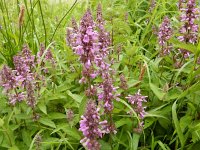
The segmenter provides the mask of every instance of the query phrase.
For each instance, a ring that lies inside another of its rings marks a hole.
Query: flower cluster
[[[79,57],[83,67],[82,74],[82,78],[80,79],[80,83],[84,83],[88,85],[88,89],[85,91],[86,95],[89,99],[93,99],[94,97],[98,97],[98,104],[103,103],[103,107],[106,113],[110,113],[113,109],[113,99],[116,99],[115,93],[116,89],[113,84],[113,80],[112,76],[113,72],[112,67],[111,69],[112,62],[109,58],[110,51],[109,50],[111,42],[110,34],[105,30],[104,25],[105,23],[102,17],[102,10],[101,5],[98,5],[96,22],[94,21],[90,10],[87,10],[80,22],[79,27],[74,19],[72,19],[72,28],[68,28],[67,33],[67,43]],[[114,125],[110,122],[104,121],[104,131],[98,129],[98,134],[95,134],[89,138],[87,134],[84,132],[83,128],[85,128],[85,122],[92,122],[90,123],[97,126],[92,128],[98,128],[98,124],[93,123],[94,120],[86,119],[86,115],[87,116],[91,114],[87,110],[80,124],[81,128],[80,129],[85,137],[80,143],[84,143],[88,149],[92,149],[91,145],[97,149],[98,145],[97,138],[101,138],[103,136],[99,134],[105,131],[107,131],[104,133],[115,132]],[[93,84],[93,79],[99,76],[103,81],[97,84]],[[89,101],[87,108],[90,108],[92,104]],[[88,146],[88,138],[90,142]],[[93,109],[97,107],[92,106]],[[99,122],[100,118],[97,117]],[[99,110],[93,110],[97,112]]]
[[[4,93],[8,96],[10,105],[14,105],[18,102],[22,102],[20,101],[26,100],[27,105],[31,107],[31,108],[35,108],[36,104],[36,91],[38,91],[38,86],[37,81],[40,75],[36,73],[36,59],[40,59],[40,57],[35,58],[35,56],[31,54],[31,52],[27,46],[24,46],[21,52],[17,55],[13,57],[14,69],[9,68],[8,66],[4,66],[1,71],[0,74],[0,84],[3,88],[4,89]]]
[[[75,53],[78,54],[83,65],[83,69],[82,74],[83,76],[80,81],[82,83],[88,83],[88,80],[94,79],[95,77],[99,75],[103,80],[103,82],[99,84],[98,88],[99,87],[101,92],[99,93],[98,94],[99,100],[104,100],[104,107],[106,111],[106,112],[110,112],[113,108],[112,100],[115,98],[114,94],[116,90],[116,89],[113,85],[113,80],[111,75],[113,72],[111,68],[111,64],[106,62],[107,61],[111,62],[112,61],[108,60],[109,53],[110,55],[109,48],[110,44],[111,46],[111,40],[109,33],[105,31],[104,25],[104,21],[102,17],[102,12],[101,5],[98,5],[97,12],[97,16],[96,23],[95,23],[91,14],[90,10],[87,10],[80,23],[80,27],[78,27],[76,22],[73,18],[72,21],[72,29],[68,29],[67,34],[67,41],[69,46],[71,46]],[[95,94],[96,94],[96,87],[90,85],[88,90],[86,91],[86,95],[90,95],[91,96]]]
[[[93,100],[89,100],[89,102],[88,102],[85,114],[82,117],[81,115],[82,120],[80,122],[80,128],[79,130],[83,132],[84,138],[80,141],[87,149],[92,150],[100,150],[100,145],[97,140],[99,139],[97,138],[102,138],[103,134],[107,133],[106,128],[107,122],[106,120],[101,122],[100,120],[99,109],[100,108],[97,108],[95,103]]]
[[[22,81],[18,80],[18,76],[15,75],[14,71],[7,66],[4,66],[1,71],[0,74],[0,85],[4,88],[4,92],[9,98],[9,103],[13,105],[14,105],[18,102],[20,102],[25,99],[25,93],[23,92],[17,91],[13,89],[16,89],[21,86],[21,82]]]
[[[187,43],[189,43],[193,44],[197,42],[198,32],[198,24],[195,23],[199,16],[199,11],[197,7],[196,9],[196,1],[194,0],[188,0],[185,8],[181,8],[180,10],[182,13],[180,19],[181,22],[183,22],[183,24],[180,29],[180,34],[182,35],[178,37],[179,41]],[[181,49],[180,50],[183,54],[185,58],[189,57],[190,54],[187,50]]]
[[[146,101],[147,96],[144,96],[140,94],[140,90],[138,90],[138,92],[134,95],[129,95],[126,97],[128,100],[128,101],[132,106],[134,110],[138,115],[141,120],[143,120],[146,113],[145,110],[146,107],[143,106],[143,103],[148,101]],[[137,130],[140,131],[142,130],[143,126],[143,121],[142,121],[140,122],[139,122]]]
[[[103,19],[102,16],[102,9],[100,4],[99,3],[97,10],[97,24],[99,36],[99,43],[100,47],[99,52],[97,55],[97,59],[96,64],[98,67],[98,73],[101,77],[103,80],[103,81],[99,86],[101,92],[99,93],[98,94],[98,100],[101,101],[103,100],[104,102],[104,109],[106,113],[110,113],[113,109],[113,99],[116,99],[117,97],[115,93],[116,91],[116,87],[114,87],[113,82],[112,75],[114,71],[112,70],[111,66],[113,62],[111,61],[113,60],[108,60],[108,57],[110,53],[109,49],[111,45],[111,41],[110,34],[105,30],[104,25],[105,24]],[[106,63],[109,62],[111,63]]]
[[[165,17],[160,27],[158,34],[159,45],[161,46],[162,50],[161,55],[165,55],[169,54],[171,49],[171,45],[169,45],[168,40],[171,38],[172,34],[172,29],[170,25],[170,21],[168,17]]]
[[[69,46],[71,46],[76,54],[80,56],[80,60],[83,65],[83,69],[82,73],[83,75],[82,79],[79,81],[82,83],[87,83],[86,79],[87,80],[90,78],[94,78],[97,76],[97,72],[95,70],[93,65],[96,61],[96,54],[99,50],[98,33],[95,29],[95,24],[93,20],[93,18],[89,9],[87,11],[82,18],[82,19],[80,23],[80,27],[78,28],[74,19],[72,21],[73,29],[68,29],[67,39]]]
[[[108,72],[105,72],[103,75],[103,81],[99,86],[99,87],[101,90],[101,91],[98,95],[98,100],[101,101],[103,100],[104,104],[104,109],[106,113],[110,113],[113,109],[113,99],[115,99],[118,97],[115,95],[116,89],[117,88],[113,86],[113,80]]]

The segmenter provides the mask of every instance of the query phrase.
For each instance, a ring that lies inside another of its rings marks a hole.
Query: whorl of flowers
[[[11,105],[15,105],[18,102],[20,102],[25,99],[25,94],[22,92],[14,90],[15,89],[20,86],[21,86],[20,80],[18,80],[18,78],[12,70],[13,69],[11,69],[7,66],[3,66],[3,67],[0,73],[0,86],[2,86],[4,90],[4,93],[8,96],[9,100],[9,102]]]
[[[168,40],[171,38],[172,34],[172,29],[170,23],[170,21],[168,17],[165,17],[160,27],[158,34],[159,45],[161,46],[162,50],[162,51],[161,55],[165,55],[169,54],[171,49],[171,45],[169,45]]]
[[[1,81],[0,85],[3,87],[5,92],[9,99],[9,103],[12,105],[14,105],[18,102],[20,102],[28,98],[29,92],[31,90],[27,91],[26,90],[27,84],[30,82],[34,82],[34,75],[31,71],[34,66],[35,66],[34,61],[35,57],[31,55],[31,54],[27,46],[24,46],[21,53],[13,57],[14,68],[13,70],[7,66],[4,66],[0,74]],[[33,104],[32,107],[34,107],[34,104],[35,103],[30,103]],[[27,104],[29,104],[29,101],[27,100]]]
[[[120,88],[124,89],[122,90],[127,90],[128,88],[127,81],[124,75],[122,73],[120,76]]]
[[[74,113],[72,109],[68,109],[66,113],[66,118],[68,122],[69,120],[69,122],[73,120],[74,116]]]
[[[178,37],[179,41],[187,43],[189,43],[193,44],[197,42],[198,32],[198,24],[196,24],[196,22],[199,16],[199,11],[197,7],[196,9],[196,0],[188,0],[185,8],[181,8],[180,10],[182,13],[180,19],[181,22],[183,22],[183,24],[180,29],[180,34],[182,35]],[[189,57],[190,53],[187,51],[183,49],[180,49],[184,56],[185,57]]]
[[[187,2],[185,1],[187,0],[179,0],[178,2],[178,6],[179,10],[183,7],[183,3]]]
[[[109,73],[107,72],[106,71],[103,75],[103,80],[102,84],[100,84],[99,88],[103,90],[102,91],[98,96],[98,98],[101,102],[102,99],[104,102],[104,109],[106,113],[111,112],[113,109],[113,99],[116,99],[115,94],[114,94],[116,90],[116,89],[113,85],[113,79],[111,78]]]
[[[35,90],[34,88],[36,83],[35,74],[33,71],[33,70],[35,66],[35,56],[31,55],[31,51],[29,50],[27,46],[24,46],[21,53],[15,56],[14,56],[13,60],[15,68],[16,76],[17,74],[18,78],[20,77],[22,84],[23,89],[26,94],[26,101],[28,105],[32,108],[34,108],[36,104],[36,100],[34,94],[35,94],[34,91]]]
[[[83,119],[80,122],[80,128],[79,130],[83,132],[84,138],[80,141],[83,145],[85,147],[89,150],[100,150],[100,145],[98,141],[98,138],[102,138],[103,134],[107,132],[108,131],[104,130],[107,123],[107,121],[100,121],[99,108],[97,108],[95,103],[93,100],[89,100],[88,104],[87,102],[87,107],[84,115],[80,117]]]
[[[128,101],[132,106],[132,107],[134,110],[138,115],[141,120],[143,120],[146,113],[145,110],[146,107],[143,106],[143,103],[148,101],[146,101],[147,96],[144,96],[140,94],[140,90],[139,89],[137,93],[133,95],[129,95],[126,97],[128,100]],[[136,130],[141,131],[143,126],[143,121],[141,121],[140,123],[139,121],[138,128],[138,129]]]
[[[23,88],[25,85],[27,80],[29,81],[33,80],[34,76],[31,70],[35,67],[35,56],[31,55],[31,53],[27,46],[24,46],[22,50],[22,52],[17,55],[13,57],[13,61],[15,69],[14,72],[16,72],[16,74],[22,81]]]

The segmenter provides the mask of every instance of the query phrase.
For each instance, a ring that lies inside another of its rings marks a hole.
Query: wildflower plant
[[[163,149],[172,150],[183,149],[194,150],[199,148],[200,121],[199,80],[200,65],[199,50],[199,1],[193,0],[166,0],[161,1],[149,0],[117,0],[113,1],[109,0],[94,1],[81,1],[75,0],[74,3],[59,1],[25,1],[1,0],[0,5],[0,86],[1,92],[0,97],[0,149],[18,149],[41,150],[45,149],[70,150],[111,150]],[[53,55],[49,46],[54,48]],[[67,36],[64,34],[67,25]]]
[[[111,65],[108,58],[109,54],[111,41],[110,38],[109,33],[105,31],[102,15],[101,5],[98,5],[97,12],[97,18],[95,23],[90,10],[88,9],[82,18],[80,22],[80,26],[77,25],[76,21],[72,18],[72,29],[68,29],[67,34],[67,42],[69,46],[71,46],[74,51],[79,57],[80,60],[83,65],[82,73],[82,77],[79,82],[83,83],[88,85],[88,89],[85,92],[89,99],[96,97],[98,97],[97,101],[99,105],[101,102],[106,113],[111,113],[113,109],[113,101],[116,97],[114,96],[116,89],[113,84],[113,80],[111,74],[112,72]],[[107,125],[107,133],[111,132],[115,132],[112,123],[109,124],[111,125]],[[92,82],[96,77],[102,78],[102,82],[97,85]],[[89,145],[93,143],[88,143],[85,136],[84,141],[87,143],[83,145],[89,148],[87,149],[92,149],[93,146]],[[86,137],[83,127],[81,120],[80,129]],[[82,119],[85,119],[87,115],[87,111],[91,111],[88,109],[86,109],[85,115],[82,116]],[[96,140],[95,148],[98,149],[100,148]],[[91,102],[86,105],[90,108]],[[88,140],[92,142],[92,138]],[[83,126],[87,129],[88,127]],[[103,136],[96,136],[99,137]],[[92,100],[95,101],[95,99]],[[111,119],[113,118],[108,118]]]
[[[10,68],[11,67],[5,66],[3,67],[0,73],[1,82],[0,83],[3,88],[5,93],[9,100],[9,104],[14,106],[17,103],[24,101],[28,104],[27,105],[33,109],[33,114],[35,115],[34,109],[35,109],[39,95],[40,86],[44,85],[45,84],[40,84],[39,80],[40,80],[45,77],[44,76],[44,75],[37,71],[36,67],[38,67],[36,61],[42,60],[42,55],[38,55],[36,58],[33,54],[32,56],[30,49],[25,45],[22,50],[19,54],[13,57],[14,69]],[[50,50],[45,54],[46,61],[49,60],[53,61],[53,58],[51,53]],[[43,49],[45,48],[41,47],[40,52],[39,50],[38,54],[44,53]],[[41,69],[41,72],[45,66],[44,67],[44,63],[40,69]]]
[[[85,93],[89,100],[85,113],[81,118],[80,124],[80,128],[79,130],[83,132],[84,137],[81,141],[82,144],[89,149],[99,149],[98,138],[102,138],[103,134],[102,133],[116,133],[116,131],[112,116],[112,112],[114,108],[114,100],[118,100],[118,96],[120,96],[117,92],[117,87],[114,86],[113,74],[115,74],[114,69],[113,71],[112,66],[115,62],[110,57],[112,47],[111,46],[111,38],[109,32],[106,31],[105,26],[105,22],[102,16],[102,9],[100,3],[97,8],[97,12],[96,23],[94,20],[90,11],[88,9],[80,21],[80,25],[77,24],[74,18],[72,20],[72,28],[68,28],[67,33],[67,43],[79,57],[80,62],[81,62],[83,67],[82,72],[82,77],[79,82],[87,85],[88,86]],[[93,117],[90,114],[93,109],[97,112],[93,112],[98,120],[95,122],[100,122],[100,118],[107,118],[103,121],[104,123],[104,127],[106,131],[98,129],[99,125],[98,123],[93,124],[94,120],[88,119]],[[123,85],[119,85],[126,90],[128,89],[128,86],[126,85],[124,77],[120,77],[121,81]],[[101,78],[102,81],[97,83],[93,82],[95,78]],[[98,115],[99,109],[103,109],[105,112]],[[140,109],[143,107],[140,102],[135,105],[139,105]],[[97,107],[93,104],[95,100],[98,105]],[[91,123],[92,127],[89,127]],[[94,132],[93,128],[96,128]],[[87,135],[90,133],[92,135]]]

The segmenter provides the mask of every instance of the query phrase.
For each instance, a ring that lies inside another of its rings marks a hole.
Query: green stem
[[[4,126],[2,127],[4,131],[4,132],[8,138],[9,142],[11,146],[11,147],[15,144],[13,144],[10,136],[6,128]]]
[[[56,29],[55,29],[51,38],[50,42],[52,42],[52,41],[57,30],[60,25],[64,19],[74,7],[77,2],[77,0],[75,0],[75,1],[68,11],[66,13],[61,19],[56,27]]]
[[[42,20],[43,25],[45,34],[45,48],[47,45],[47,34],[46,27],[43,14],[40,0],[39,1],[39,6],[41,14]]]
[[[132,142],[133,146],[132,144],[133,147],[133,150],[137,150],[138,148],[139,138],[140,140],[140,134],[134,133],[133,132]]]

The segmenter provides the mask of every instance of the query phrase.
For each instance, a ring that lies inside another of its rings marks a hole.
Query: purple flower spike
[[[12,105],[14,105],[18,102],[20,102],[24,100],[25,98],[26,100],[26,94],[23,92],[19,93],[11,94],[7,94],[9,95],[9,103]]]
[[[103,130],[106,123],[107,125],[107,121],[100,121],[99,110],[96,106],[95,102],[91,100],[88,101],[86,111],[84,115],[85,116],[81,116],[82,120],[80,122],[80,128],[79,130],[83,132],[84,138],[80,141],[83,145],[85,147],[89,150],[100,150],[100,144],[98,143],[98,139],[103,137],[101,136],[107,131]]]
[[[98,94],[99,101],[103,100],[104,104],[104,108],[106,113],[108,113],[112,111],[114,107],[113,104],[113,99],[116,99],[116,97],[115,93],[116,89],[113,84],[113,79],[111,78],[109,73],[108,72],[104,72],[102,75],[103,81],[101,85],[99,86],[101,90],[102,88],[102,92]]]
[[[16,82],[17,82],[15,78],[15,76],[11,69],[7,66],[4,66],[1,71],[0,74],[0,85],[5,89],[3,90],[7,93],[10,89],[11,90],[16,87]]]
[[[112,112],[113,108],[113,101],[116,97],[115,95],[116,89],[113,84],[113,79],[112,77],[113,71],[111,68],[112,62],[108,57],[110,53],[109,49],[111,45],[111,41],[110,34],[105,30],[104,26],[104,22],[102,16],[102,11],[100,4],[97,9],[97,18],[95,23],[89,8],[86,12],[82,18],[79,25],[75,24],[75,20],[72,20],[72,28],[68,28],[67,33],[67,43],[79,57],[79,59],[83,67],[82,72],[82,77],[79,81],[79,83],[83,83],[88,85],[87,89],[85,92],[86,96],[90,99],[98,96],[98,104],[103,107],[107,114]],[[99,119],[100,121],[100,116],[97,118],[98,110],[94,109],[89,109],[90,107],[94,108],[93,102],[89,102],[86,111],[85,115],[82,117],[82,121],[80,123],[80,129],[85,137],[80,142],[88,149],[99,149],[99,145],[97,139],[105,133],[109,133],[111,132],[116,133],[114,125],[112,121],[112,117],[110,114],[110,122],[106,121],[101,124],[101,132],[97,129],[100,124]],[[96,85],[93,84],[93,82],[96,77],[100,77],[104,80]],[[90,127],[90,124],[94,124],[97,126],[94,130],[90,131],[92,127]],[[87,135],[91,132],[95,137]],[[94,123],[96,119],[98,123]],[[91,115],[94,114],[94,116]]]
[[[72,19],[72,24],[73,28],[67,30],[67,41],[69,46],[71,46],[75,53],[80,56],[80,60],[83,65],[84,68],[83,69],[84,71],[82,73],[83,75],[86,79],[91,77],[94,78],[96,73],[93,68],[94,67],[93,65],[96,61],[96,56],[99,50],[99,41],[98,43],[99,36],[98,32],[95,30],[95,26],[96,27],[92,16],[90,10],[87,10],[87,11],[82,18],[79,28],[78,25],[76,23],[75,19]]]
[[[198,34],[198,24],[196,22],[199,18],[199,11],[197,7],[196,9],[196,0],[188,0],[185,8],[182,7],[183,3],[183,1],[180,1],[181,8],[180,9],[180,10],[182,13],[180,17],[180,21],[184,23],[183,24],[180,29],[180,31],[179,31],[181,35],[178,37],[179,41],[187,43],[195,44],[197,42]],[[186,50],[184,49],[179,49],[183,54],[185,58],[189,57],[190,53]]]
[[[172,34],[172,29],[170,25],[170,21],[168,17],[165,17],[160,27],[158,34],[159,44],[162,48],[162,50],[161,55],[165,55],[169,54],[171,49],[171,45],[169,45],[168,40],[171,38]]]

